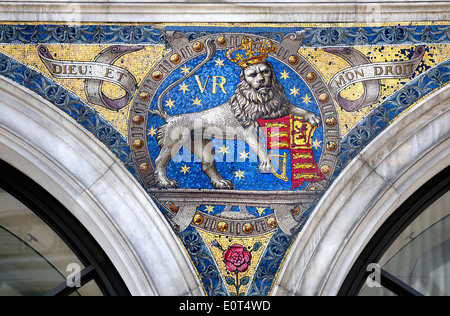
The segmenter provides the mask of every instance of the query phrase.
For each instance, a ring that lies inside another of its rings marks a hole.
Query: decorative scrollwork
[[[260,263],[257,269],[247,292],[247,296],[266,296],[269,292],[273,284],[272,284],[275,276],[282,261],[293,240],[292,238],[280,231],[278,231],[272,236],[264,253],[260,260]]]
[[[89,44],[94,43],[117,43],[119,42],[127,44],[145,43],[156,44],[165,44],[165,39],[164,34],[159,30],[150,26],[119,26],[83,25],[79,26],[57,25],[0,25],[0,42],[5,43],[81,43]]]
[[[388,44],[396,44],[404,42],[408,37],[408,31],[404,27],[398,26],[394,26],[392,27],[386,27],[382,29],[380,33],[383,40],[384,41]]]
[[[131,165],[131,160],[129,147],[125,138],[119,131],[86,103],[71,92],[65,88],[57,84],[48,78],[29,67],[18,62],[4,54],[0,54],[0,74],[26,87],[39,95],[73,118],[105,144],[127,167],[130,171],[135,172]]]
[[[353,130],[351,134],[349,134],[348,141],[351,147],[356,148],[358,148],[369,140],[371,136],[371,132],[369,128],[364,126],[360,126]]]
[[[449,83],[450,79],[450,61],[446,61],[428,70],[409,82],[395,93],[382,102],[370,113],[353,128],[347,134],[343,139],[341,145],[341,151],[339,155],[338,164],[335,173],[335,177],[357,153],[358,153],[379,133],[386,128],[393,119],[416,103],[427,95]]]
[[[110,43],[140,44],[138,43],[166,44],[164,32],[150,25],[84,25],[78,26],[56,25],[0,25],[0,42],[5,43]],[[305,40],[305,46],[333,46],[350,45],[383,44],[418,43],[441,43],[450,41],[450,26],[444,25],[437,26],[433,25],[421,26],[394,26],[372,27],[342,27],[312,28],[307,30]],[[277,32],[271,32],[263,30],[256,34],[280,41],[289,33],[293,33],[291,29],[285,33]],[[189,40],[204,36],[213,32],[193,28],[185,33]]]
[[[317,28],[308,30],[305,39],[305,46],[327,46],[379,44],[424,43],[437,43],[448,42],[450,39],[450,26],[437,26],[431,25],[429,26],[394,26],[372,27],[360,27],[356,28],[346,27],[339,28],[335,27],[329,28]]]
[[[4,74],[8,73],[11,69],[11,64],[10,60],[6,57],[0,57],[0,74]]]
[[[398,94],[397,100],[399,107],[403,109],[408,107],[415,103],[415,102],[421,98],[422,94],[421,89],[416,86],[410,86],[405,89]]]
[[[220,276],[220,273],[214,263],[214,260],[211,256],[204,241],[197,231],[191,228],[189,228],[181,233],[180,236],[181,240],[191,259],[199,274],[208,296],[225,296],[227,292],[224,284]]]

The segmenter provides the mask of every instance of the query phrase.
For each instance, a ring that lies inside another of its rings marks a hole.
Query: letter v
[[[208,82],[210,76],[208,75],[207,77],[204,85],[202,85],[202,83],[200,79],[199,75],[195,75],[196,80],[198,84],[200,90],[202,94],[203,94],[206,88],[206,86]]]

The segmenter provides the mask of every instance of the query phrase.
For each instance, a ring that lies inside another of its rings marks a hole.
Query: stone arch
[[[197,295],[203,292],[184,250],[166,220],[148,195],[117,158],[98,140],[67,115],[48,102],[10,80],[0,77],[0,158],[25,174],[44,188],[65,206],[87,229],[107,254],[123,279],[132,295]]]
[[[410,196],[420,187],[450,164],[450,90],[448,86],[426,98],[395,121],[352,160],[324,195],[302,231],[299,235],[289,254],[274,291],[274,295],[336,295],[359,254],[384,221]]]

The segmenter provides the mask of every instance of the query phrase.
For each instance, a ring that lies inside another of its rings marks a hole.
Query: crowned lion
[[[271,41],[266,39],[254,41],[245,36],[241,46],[227,51],[227,58],[239,65],[242,69],[239,76],[240,80],[232,97],[222,105],[202,111],[172,116],[168,115],[161,106],[154,112],[166,121],[157,131],[157,142],[161,149],[155,161],[155,176],[157,185],[162,188],[175,188],[179,186],[175,179],[169,179],[167,175],[167,167],[171,159],[178,154],[183,146],[193,153],[201,160],[203,172],[210,178],[213,187],[219,189],[234,189],[232,182],[223,178],[216,169],[215,162],[215,149],[211,139],[236,139],[245,141],[258,157],[259,161],[258,170],[262,173],[272,173],[273,167],[265,146],[258,135],[260,128],[257,119],[276,119],[284,117],[290,114],[302,117],[313,126],[321,125],[321,120],[316,114],[296,106],[289,101],[281,84],[277,79],[272,66],[266,59],[273,46]],[[239,50],[246,50],[246,59],[243,54],[234,54]]]

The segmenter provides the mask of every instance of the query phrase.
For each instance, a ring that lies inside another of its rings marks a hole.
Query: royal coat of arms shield
[[[258,121],[263,129],[269,156],[272,158],[273,170],[273,175],[264,175],[260,176],[268,181],[276,178],[284,182],[287,187],[293,190],[299,188],[307,182],[317,182],[321,181],[325,178],[318,167],[313,149],[315,146],[316,152],[320,148],[322,141],[314,137],[317,126],[312,126],[309,122],[305,122],[304,118],[290,115],[274,120],[267,120],[259,119]]]

